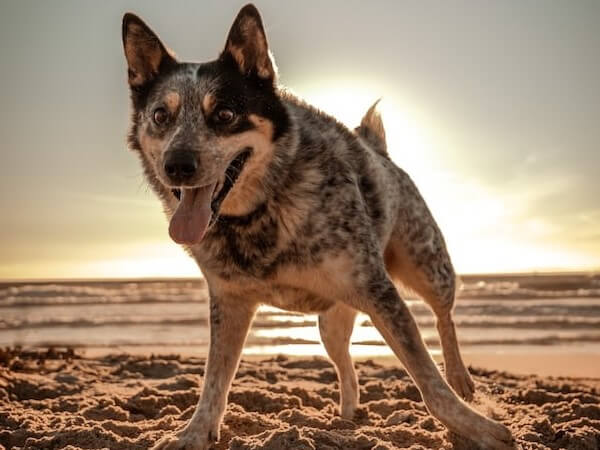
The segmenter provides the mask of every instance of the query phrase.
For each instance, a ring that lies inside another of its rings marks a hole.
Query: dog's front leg
[[[202,393],[199,402],[193,415],[186,427],[175,435],[164,437],[152,450],[206,450],[219,439],[219,428],[226,408],[227,396],[233,378],[238,366],[243,345],[256,310],[257,305],[250,303],[246,300],[233,297],[223,297],[211,294],[210,305],[210,345],[207,365],[205,373]]]

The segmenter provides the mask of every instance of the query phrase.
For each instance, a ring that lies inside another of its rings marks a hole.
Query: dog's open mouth
[[[173,189],[173,194],[179,199],[179,204],[171,219],[169,227],[169,234],[176,243],[191,245],[199,243],[203,238],[209,226],[216,221],[221,204],[236,183],[251,153],[251,149],[248,148],[235,157],[226,169],[222,183],[217,182],[203,186],[191,188]]]
[[[213,213],[213,221],[215,221],[217,217],[221,204],[235,184],[245,165],[251,153],[251,149],[246,149],[235,158],[232,161],[226,169],[224,180],[220,189],[213,197],[211,204],[211,208]]]

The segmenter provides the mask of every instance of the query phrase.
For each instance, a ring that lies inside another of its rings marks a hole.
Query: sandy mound
[[[146,449],[166,432],[183,426],[192,413],[199,395],[204,363],[202,359],[181,359],[175,356],[145,358],[126,356],[117,356],[94,360],[79,358],[71,352],[30,353],[5,351],[0,353],[0,447],[36,449]],[[416,388],[403,369],[386,367],[370,361],[357,363],[361,387],[361,407],[354,422],[342,420],[337,414],[338,391],[335,370],[326,360],[279,357],[262,361],[243,361],[229,397],[229,403],[218,449],[325,449],[442,449],[477,448],[472,444],[452,435],[427,413]],[[528,449],[600,449],[600,380],[525,376],[473,369],[478,389],[476,407],[508,425],[522,447]]]

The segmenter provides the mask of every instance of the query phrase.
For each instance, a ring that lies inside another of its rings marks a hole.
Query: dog
[[[128,12],[123,18],[122,33],[133,112],[128,144],[139,155],[147,180],[163,204],[172,240],[183,246],[197,262],[207,282],[210,296],[210,345],[201,398],[189,423],[179,432],[162,438],[153,449],[207,449],[219,439],[219,429],[226,407],[227,397],[254,314],[260,304],[319,315],[319,330],[327,352],[335,366],[340,381],[340,415],[352,420],[359,401],[357,377],[348,349],[357,310],[366,313],[414,380],[430,413],[452,431],[488,449],[513,448],[509,429],[477,412],[462,399],[471,400],[475,387],[460,355],[452,313],[455,298],[456,278],[443,236],[415,185],[406,173],[392,162],[388,153],[383,122],[374,104],[353,131],[280,87],[259,11],[251,4],[241,8],[227,36],[225,47],[216,60],[203,63],[180,62],[140,18]],[[427,350],[411,313],[397,290],[400,285],[418,293],[435,313],[445,361],[445,380]]]

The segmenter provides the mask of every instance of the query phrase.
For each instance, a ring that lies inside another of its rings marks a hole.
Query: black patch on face
[[[208,126],[212,128],[217,135],[224,136],[246,132],[255,128],[254,124],[242,113],[236,112],[236,117],[231,123],[221,124],[215,119],[216,112],[205,118]],[[217,106],[216,111],[224,106]]]
[[[277,139],[288,131],[290,126],[290,119],[286,110],[277,93],[272,81],[263,79],[254,74],[243,75],[239,71],[231,55],[226,53],[219,60],[200,65],[198,69],[198,77],[213,77],[217,80],[216,88],[210,92],[215,97],[216,103],[212,114],[224,107],[232,110],[236,114],[236,118],[230,125],[219,125],[212,115],[206,118],[206,122],[217,132],[224,135],[244,132],[255,127],[247,118],[253,114],[265,118],[273,123],[274,129],[273,141]]]

